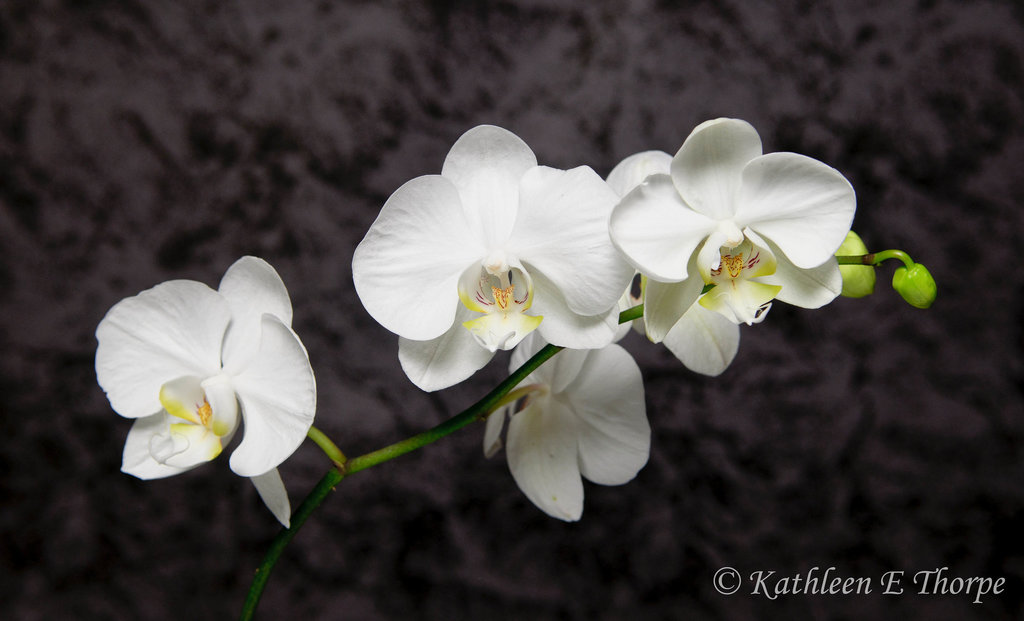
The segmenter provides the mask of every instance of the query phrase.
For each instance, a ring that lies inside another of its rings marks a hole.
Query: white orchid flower
[[[484,366],[497,350],[511,349],[535,329],[549,342],[573,348],[599,348],[611,342],[617,326],[617,300],[633,271],[610,242],[606,223],[618,197],[599,176],[586,166],[564,171],[537,165],[535,155],[521,139],[504,129],[487,125],[474,128],[458,139],[446,157],[441,174],[418,177],[404,184],[390,197],[353,256],[353,282],[366,309],[381,325],[399,335],[399,359],[408,377],[423,390],[438,390],[462,381]]]
[[[720,375],[733,360],[738,350],[739,328],[733,321],[698,304],[691,304],[663,338],[664,345],[690,370],[710,376]],[[627,195],[653,174],[670,175],[672,156],[662,151],[647,151],[628,156],[612,169],[607,178],[609,185],[621,196]],[[639,297],[630,287],[625,291],[619,303],[620,311],[644,302],[643,290],[647,284],[643,283]],[[633,322],[635,329],[641,333],[646,333],[644,321],[641,317]],[[628,327],[624,324],[620,327],[619,338],[623,337]]]
[[[850,228],[855,209],[855,193],[847,180],[836,170],[812,158],[792,153],[763,154],[757,130],[743,120],[718,119],[699,124],[672,159],[669,174],[653,174],[621,200],[610,220],[611,239],[632,264],[647,277],[644,319],[648,336],[656,343],[666,339],[700,296],[702,309],[714,311],[734,324],[759,322],[775,299],[806,308],[818,308],[835,298],[841,289],[841,277],[833,255]],[[736,329],[706,315],[672,338],[677,356],[684,343],[691,345],[701,323],[716,333],[708,353],[716,349],[726,366],[735,353]],[[725,367],[705,360],[705,373],[719,373]],[[704,284],[717,285],[702,298]]]
[[[117,414],[135,419],[124,448],[122,471],[142,479],[160,478],[182,473],[217,457],[244,421],[244,436],[229,460],[233,472],[251,479],[263,501],[282,524],[288,527],[290,510],[287,494],[276,467],[297,449],[313,422],[316,402],[315,379],[305,348],[290,327],[293,312],[287,291],[277,272],[262,259],[246,256],[229,267],[216,291],[196,281],[174,279],[121,301],[111,308],[97,328],[96,372],[99,383]]]
[[[646,415],[643,386],[640,369],[627,351],[613,344],[599,350],[565,350],[528,376],[520,385],[532,388],[521,411],[513,412],[514,404],[492,414],[487,421],[484,442],[485,455],[492,457],[502,446],[500,437],[505,418],[509,417],[506,452],[509,468],[518,486],[535,505],[549,515],[567,521],[577,521],[582,515],[584,492],[581,477],[602,485],[620,485],[632,480],[649,459],[650,428]],[[544,345],[543,340],[533,333],[511,355],[510,370],[518,368]]]

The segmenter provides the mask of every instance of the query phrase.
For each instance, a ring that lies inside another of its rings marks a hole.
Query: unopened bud
[[[892,283],[894,288],[903,297],[906,302],[915,307],[924,309],[931,306],[937,296],[937,286],[933,278],[925,266],[919,263],[914,263],[910,268],[902,267],[897,268],[894,274]]]
[[[873,293],[876,281],[875,267],[868,265],[840,265],[839,269],[842,277],[842,287],[841,296],[855,298],[864,297]],[[863,255],[868,254],[868,249],[859,236],[854,231],[849,231],[844,241],[835,255]]]

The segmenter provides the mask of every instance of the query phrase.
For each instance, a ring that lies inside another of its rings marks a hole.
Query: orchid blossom
[[[599,348],[611,342],[617,329],[617,300],[633,271],[610,242],[606,221],[619,197],[587,166],[564,170],[538,166],[535,155],[523,141],[505,129],[483,125],[466,132],[450,149],[440,174],[412,178],[391,195],[353,256],[353,282],[366,310],[387,329],[399,335],[399,359],[407,375],[418,387],[432,392],[464,380],[486,364],[497,350],[510,350],[536,329],[550,343],[573,348]]]
[[[643,386],[640,369],[627,351],[613,344],[599,350],[566,350],[528,376],[519,386],[527,395],[516,402],[524,406],[516,412],[514,403],[488,417],[484,440],[484,454],[490,458],[502,447],[501,432],[507,416],[506,453],[510,470],[518,486],[535,505],[549,515],[569,522],[581,518],[584,492],[581,477],[602,485],[620,485],[632,480],[649,459],[650,428],[646,415]],[[533,333],[511,355],[510,370],[518,368],[543,346],[543,340]]]
[[[215,458],[227,446],[244,420],[244,436],[230,458],[231,470],[250,479],[268,508],[285,527],[289,524],[290,504],[277,468],[301,444],[314,419],[316,400],[315,380],[305,348],[290,327],[293,312],[287,291],[277,272],[261,258],[242,257],[227,270],[217,291],[192,280],[171,280],[123,300],[110,309],[97,328],[96,370],[98,381],[118,415],[135,419],[125,443],[122,471],[145,480],[180,474]]]
[[[739,324],[761,322],[774,299],[807,308],[818,308],[835,298],[841,290],[841,278],[833,255],[850,228],[855,209],[855,193],[847,180],[836,170],[812,158],[792,153],[763,154],[759,135],[749,123],[734,119],[716,119],[701,124],[691,133],[672,160],[667,174],[653,174],[624,197],[611,216],[610,229],[613,242],[646,278],[644,320],[648,337],[655,342],[666,341],[681,358],[688,355],[701,372],[713,375],[723,371],[735,353]],[[702,315],[670,339],[670,335],[688,310]],[[696,310],[693,303],[700,298],[700,306],[721,315],[727,323]],[[716,286],[702,297],[701,292],[706,283]],[[695,357],[702,342],[706,353]],[[711,331],[702,336],[692,330]]]
[[[690,370],[707,375],[719,375],[730,364],[738,351],[739,329],[737,325],[722,315],[707,309],[699,304],[691,304],[663,338],[664,345]],[[628,156],[612,169],[607,178],[609,185],[621,196],[626,196],[653,174],[670,174],[672,156],[662,151],[647,151]],[[620,311],[644,302],[643,290],[647,288],[646,277],[642,277],[639,297],[631,289],[627,289],[620,300]],[[640,318],[632,322],[637,332],[646,333],[644,320]],[[624,324],[620,329],[620,339],[628,328]]]

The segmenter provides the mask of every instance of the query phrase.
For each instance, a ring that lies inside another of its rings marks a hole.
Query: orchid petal
[[[232,372],[240,368],[258,352],[261,334],[260,329],[263,314],[267,313],[276,316],[285,326],[290,326],[292,319],[292,306],[286,287],[275,269],[262,259],[248,255],[235,262],[225,273],[217,290],[227,301],[232,311],[232,320],[224,339],[223,356],[225,368]]]
[[[618,345],[611,345],[601,350],[580,353],[585,354],[585,362],[572,383],[566,387],[564,393],[580,423],[577,427],[580,471],[588,480],[605,485],[619,485],[633,479],[648,460],[650,448],[651,430],[646,414],[643,385],[640,369],[629,353]]]
[[[737,324],[718,313],[707,309],[699,304],[694,304],[672,328],[664,338],[664,345],[691,371],[710,376],[718,376],[730,365],[737,353],[739,344],[740,330]]]
[[[771,153],[751,160],[743,170],[735,222],[742,227],[748,227],[775,243],[796,267],[804,269],[816,267],[830,258],[842,242],[850,229],[856,206],[855,192],[849,182],[836,170],[812,158],[792,153]]]
[[[836,258],[831,257],[818,267],[807,269],[797,268],[775,244],[768,240],[764,240],[770,250],[774,253],[777,260],[776,270],[774,274],[757,278],[761,282],[783,287],[775,298],[783,302],[808,309],[820,308],[835,299],[842,290],[843,281]]]
[[[608,231],[608,219],[619,198],[607,184],[590,168],[584,166],[565,171],[544,167],[534,167],[522,177],[519,212],[507,249],[527,266],[532,274],[541,271],[562,293],[570,310],[581,315],[593,315],[605,312],[615,303],[634,272],[611,243]]]
[[[316,407],[316,387],[313,372],[304,348],[296,335],[277,318],[271,315],[263,315],[262,336],[259,353],[241,373],[234,377],[233,381],[241,407],[245,426],[243,439],[231,456],[230,465],[232,470],[242,476],[251,477],[262,474],[276,467],[294,452],[304,439],[313,421]]]
[[[290,504],[286,489],[278,471],[276,467],[261,475],[250,477],[250,479],[264,503],[280,523],[286,528],[290,528]]]
[[[178,377],[190,375],[204,378],[217,373],[221,365],[221,343],[231,317],[229,306],[222,296],[202,283],[185,280],[176,280],[163,283],[132,297],[124,299],[110,309],[95,331],[98,344],[96,356],[97,379],[117,414],[130,418],[148,416],[162,409],[159,399],[160,386]]]
[[[534,402],[512,417],[508,425],[506,453],[510,470],[518,486],[535,505],[549,515],[567,521],[576,521],[581,517],[583,506],[583,490],[578,461],[577,437],[579,422],[569,409],[554,399],[543,399]]]
[[[605,350],[591,349],[587,350],[575,349],[567,349],[559,353],[555,359],[541,367],[536,373],[550,388],[551,392],[557,394],[566,391],[568,386],[575,382],[588,359],[588,355],[593,352]],[[539,337],[534,345],[535,353],[545,345]]]
[[[680,196],[692,209],[714,220],[725,220],[733,217],[736,207],[737,190],[740,184],[740,174],[746,164],[762,153],[761,141],[755,129],[747,122],[736,119],[718,118],[703,123],[693,130],[673,159],[671,166],[672,180]]]
[[[621,197],[625,195],[639,185],[649,176],[653,174],[670,174],[672,156],[662,151],[653,150],[638,153],[628,156],[612,169],[607,178],[608,185]]]
[[[437,338],[426,341],[416,341],[404,338],[399,338],[399,360],[404,371],[411,381],[422,390],[430,392],[446,388],[467,379],[491,360],[493,353],[479,345],[476,338],[461,324],[478,316],[460,304],[455,317],[455,322],[449,330]]]
[[[486,421],[486,425],[483,443],[484,456],[491,459],[502,447],[501,431],[503,430],[505,420],[508,416],[510,407],[506,406],[499,409],[489,415]]]
[[[680,197],[668,175],[654,175],[623,198],[613,211],[609,223],[611,240],[635,268],[652,279],[667,282],[677,282],[688,278],[687,264],[692,253],[717,225],[715,221],[689,208]]]
[[[453,145],[444,162],[441,175],[455,185],[461,198],[466,220],[473,231],[478,231],[486,247],[500,246],[507,240],[514,223],[519,205],[519,182],[525,172],[538,164],[535,155],[519,137],[505,129],[489,125],[481,125],[466,132]]]
[[[452,326],[459,303],[457,292],[458,280],[467,266],[480,261],[486,253],[479,234],[467,221],[459,194],[451,181],[439,176],[425,176],[413,179],[398,188],[385,204],[380,214],[356,249],[352,261],[353,281],[357,293],[370,315],[389,330],[409,339],[430,340],[443,334]]]
[[[588,316],[580,315],[570,310],[560,290],[542,273],[532,271],[535,295],[531,313],[544,318],[536,330],[547,342],[560,346],[578,349],[594,349],[603,347],[614,340],[618,323],[618,312],[615,300],[604,313]]]
[[[660,343],[672,328],[701,295],[704,283],[701,279],[695,275],[680,283],[663,283],[648,278],[644,291],[644,320],[647,337],[654,343]],[[696,271],[696,252],[689,260],[691,270]]]
[[[562,351],[550,361],[539,367],[523,380],[520,385],[526,385],[536,383],[547,385],[552,393],[560,393],[576,379],[587,358],[589,352],[594,350],[574,349],[570,348]],[[514,350],[510,359],[509,372],[513,372],[537,353],[546,345],[546,341],[538,334],[533,334],[523,341],[521,345]]]

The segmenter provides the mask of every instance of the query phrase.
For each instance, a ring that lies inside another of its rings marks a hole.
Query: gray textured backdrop
[[[168,278],[193,278],[213,285],[236,257],[256,253],[277,267],[294,297],[295,323],[318,373],[319,425],[353,455],[433,425],[476,399],[503,375],[504,357],[461,386],[430,396],[415,389],[398,369],[396,340],[364,313],[351,286],[351,253],[391,191],[413,176],[437,172],[452,141],[476,123],[498,123],[523,137],[545,165],[590,165],[603,175],[622,157],[642,149],[675,150],[696,123],[718,116],[744,117],[759,129],[767,149],[803,152],[841,169],[859,193],[856,227],[873,248],[904,247],[930,267],[940,283],[941,299],[927,313],[905,306],[884,284],[870,300],[840,300],[818,313],[776,305],[766,323],[743,331],[740,356],[723,377],[708,381],[689,373],[664,350],[633,338],[626,344],[642,363],[654,436],[650,464],[624,488],[588,487],[583,521],[570,526],[543,516],[517,489],[503,458],[483,459],[480,426],[344,482],[299,535],[275,571],[261,608],[264,619],[680,619],[810,618],[999,619],[1024,615],[1022,339],[1022,224],[1024,140],[1024,10],[1019,2],[702,2],[448,2],[188,2],[5,0],[0,4],[0,468],[0,616],[17,619],[221,619],[236,616],[256,565],[277,528],[247,482],[231,474],[224,459],[182,476],[147,484],[118,472],[128,421],[115,416],[95,382],[93,330],[110,305]],[[976,606],[964,596],[794,596],[777,599],[715,593],[710,578],[721,565],[791,575],[834,565],[846,577],[949,567],[953,575],[1005,577],[1007,591]],[[329,464],[306,445],[281,470],[296,504]]]

